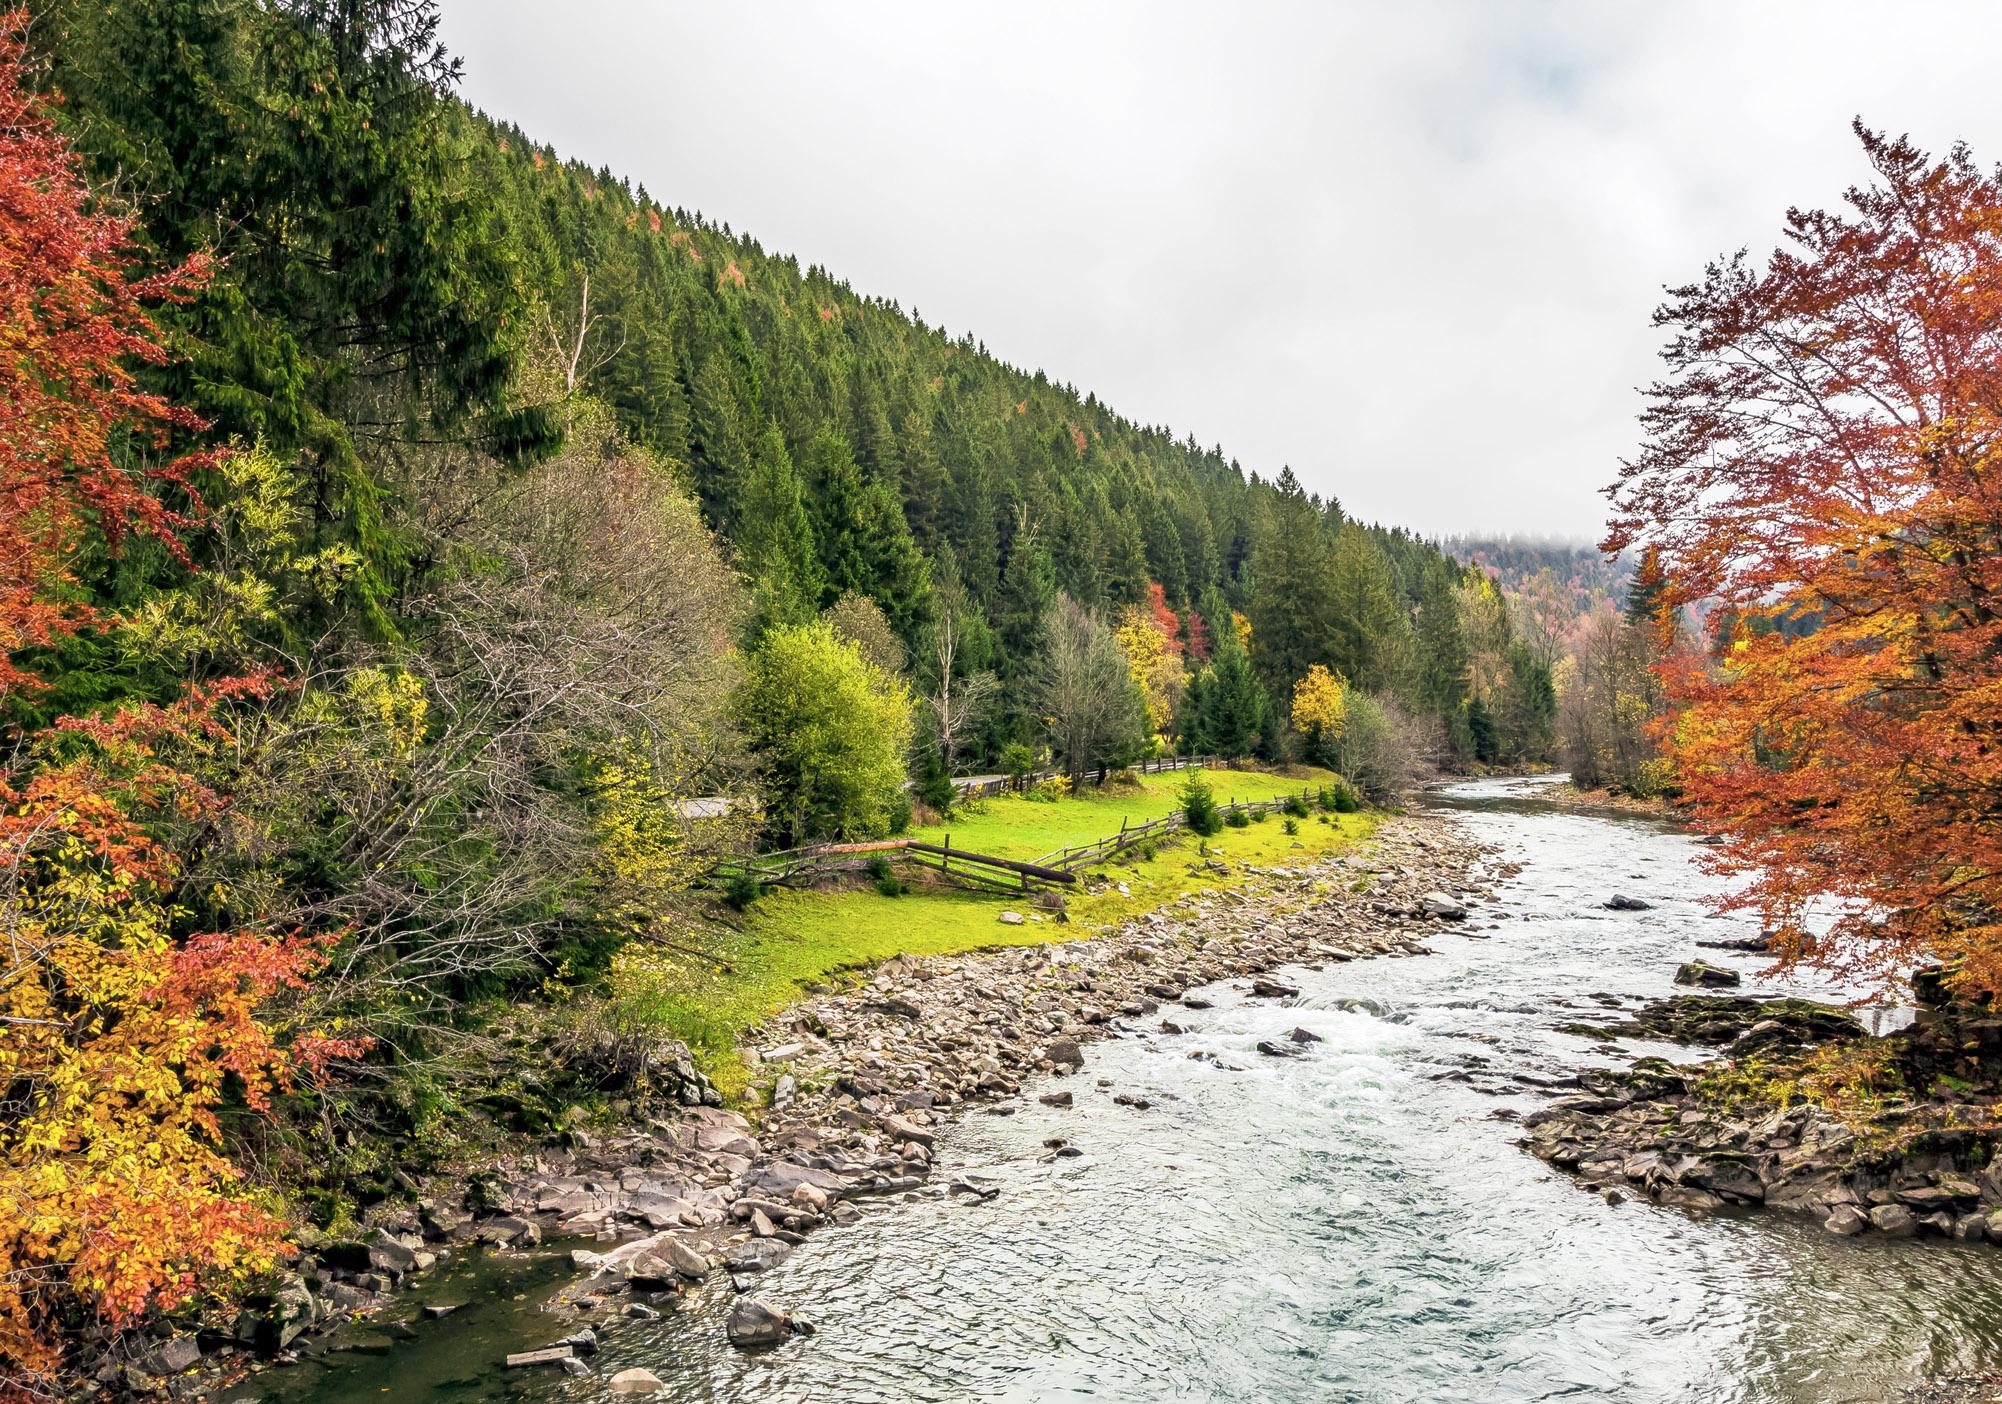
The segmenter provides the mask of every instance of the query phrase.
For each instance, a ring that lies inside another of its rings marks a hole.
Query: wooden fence
[[[1063,768],[1046,768],[1018,777],[991,774],[956,777],[953,782],[961,796],[988,796],[1001,794],[1013,789],[1025,789],[1043,781],[1069,774]],[[1140,773],[1159,773],[1194,768],[1227,768],[1229,762],[1223,757],[1206,756],[1202,757],[1162,757],[1139,762],[1124,768]]]
[[[940,845],[908,838],[845,843],[827,843],[721,860],[707,874],[714,885],[746,876],[766,886],[803,886],[834,873],[861,871],[877,855],[894,855],[898,861],[919,863],[958,883],[984,891],[1011,893],[1033,891],[1040,884],[1075,885],[1080,871],[1108,861],[1151,840],[1164,838],[1187,827],[1185,814],[1180,810],[1135,826],[1122,821],[1119,833],[1094,842],[1061,848],[1030,863],[953,848],[949,831]],[[1299,795],[1267,801],[1229,802],[1218,807],[1222,817],[1278,812],[1297,799],[1311,807],[1311,791],[1304,788]],[[1163,758],[1135,767],[1151,772],[1225,765],[1215,757]],[[1038,772],[1037,779],[1064,772]]]
[[[899,860],[923,865],[963,885],[998,892],[1031,892],[1040,884],[1072,885],[1078,880],[1073,871],[1040,863],[1030,863],[953,848],[948,833],[943,845],[907,838],[812,846],[724,860],[710,870],[712,883],[747,876],[767,886],[799,886],[837,872],[852,872],[865,868],[873,856],[894,854]]]
[[[1178,810],[1160,818],[1136,826],[1123,822],[1119,833],[1094,842],[1066,847],[1042,856],[1036,861],[1040,865],[1064,871],[1074,872],[1106,862],[1133,848],[1187,828],[1186,814]],[[1218,807],[1220,815],[1270,813],[1281,811],[1297,797],[1289,796],[1271,801],[1230,803]],[[1297,799],[1311,808],[1311,792],[1304,787]]]

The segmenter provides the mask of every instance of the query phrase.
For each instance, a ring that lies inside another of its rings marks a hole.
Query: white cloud
[[[1649,314],[1662,289],[1736,246],[1771,247],[1788,203],[1828,204],[1865,172],[1846,125],[1854,114],[1938,148],[1965,138],[1985,161],[2002,158],[1991,58],[2002,46],[2002,8],[1975,4],[1500,2],[1302,5],[772,3],[702,7],[635,0],[444,0],[447,41],[468,60],[467,97],[558,147],[800,257],[1102,398],[1123,413],[1216,443],[1267,475],[1285,463],[1359,514],[1433,530],[1596,530],[1600,487],[1635,441],[1636,387],[1655,374]]]

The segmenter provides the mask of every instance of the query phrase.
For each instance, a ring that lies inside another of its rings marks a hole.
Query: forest
[[[1075,787],[1152,756],[1182,753],[1328,765],[1382,804],[1428,768],[1541,763],[1555,744],[1553,660],[1530,646],[1494,581],[1404,530],[1355,521],[1284,468],[1267,477],[946,330],[464,106],[428,0],[52,0],[6,18],[0,57],[0,231],[10,354],[0,369],[0,705],[5,905],[16,946],[0,995],[8,1028],[0,1138],[0,1346],[17,1378],[55,1381],[84,1322],[117,1329],[174,1312],[271,1267],[293,1222],[348,1213],[354,1184],[386,1175],[385,1147],[448,1137],[490,1068],[504,1010],[588,1005],[633,943],[680,951],[703,939],[684,915],[717,860],[761,847],[884,835],[953,804],[952,774],[1056,769]]]

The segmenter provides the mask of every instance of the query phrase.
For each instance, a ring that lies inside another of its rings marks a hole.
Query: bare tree
[[[954,773],[959,745],[978,720],[1000,684],[992,672],[984,670],[958,677],[964,645],[965,592],[956,580],[941,584],[935,592],[935,617],[926,634],[927,662],[935,685],[923,701],[930,719],[932,739],[936,742],[947,774]]]
[[[1043,647],[1031,674],[1031,700],[1041,714],[1074,787],[1082,784],[1088,771],[1118,762],[1145,743],[1146,706],[1113,629],[1094,612],[1065,594],[1059,594],[1044,623]]]

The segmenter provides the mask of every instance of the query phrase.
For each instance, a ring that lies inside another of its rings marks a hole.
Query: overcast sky
[[[682,4],[651,0],[443,0],[447,43],[467,60],[466,97],[556,147],[837,275],[1105,401],[1130,417],[1193,434],[1268,476],[1285,464],[1356,514],[1436,532],[1597,531],[1603,485],[1635,441],[1636,388],[1653,377],[1659,291],[1734,247],[1771,248],[1788,204],[1830,204],[1864,169],[1848,125],[1853,115],[1939,148],[1964,138],[1984,162],[2002,161],[2002,4],[1458,2],[1325,4]]]

